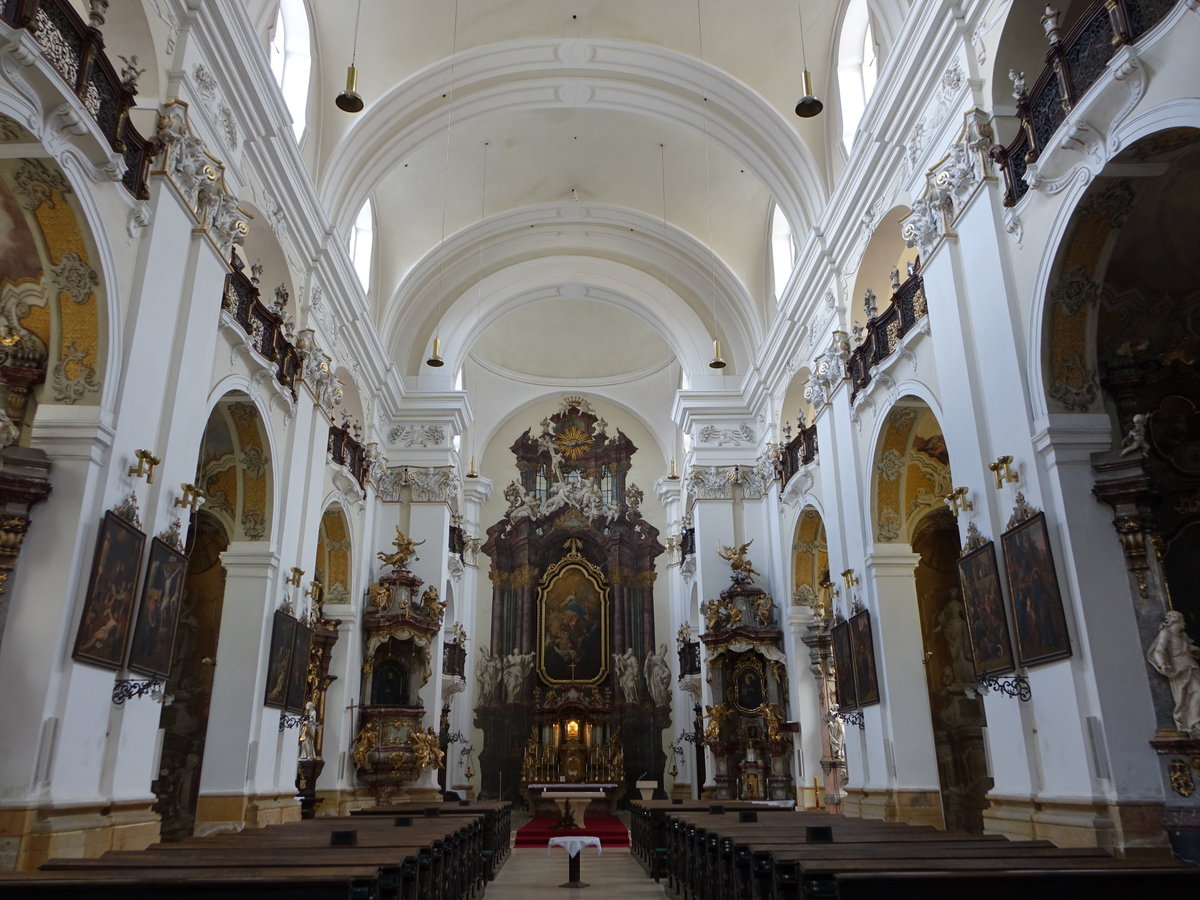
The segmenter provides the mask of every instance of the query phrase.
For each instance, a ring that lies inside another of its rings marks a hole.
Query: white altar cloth
[[[580,853],[583,848],[591,846],[596,848],[599,856],[602,852],[600,838],[593,836],[561,836],[548,838],[548,856],[554,847],[561,847],[567,851],[569,856],[573,857]]]

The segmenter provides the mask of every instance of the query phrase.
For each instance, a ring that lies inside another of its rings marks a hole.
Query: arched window
[[[796,262],[796,250],[792,227],[782,210],[776,203],[772,212],[770,230],[770,249],[774,295],[777,302],[781,300],[783,291],[789,281]]]
[[[348,249],[355,270],[365,291],[369,289],[370,283],[374,230],[373,205],[369,197],[361,208],[349,236]]]
[[[843,144],[848,153],[851,149],[857,129],[877,79],[877,49],[866,0],[851,0],[846,9],[841,30],[838,52],[838,77],[841,106]]]
[[[305,131],[311,67],[311,47],[309,23],[304,0],[280,0],[279,11],[276,20],[270,45],[270,64],[292,118],[295,137],[298,142]]]

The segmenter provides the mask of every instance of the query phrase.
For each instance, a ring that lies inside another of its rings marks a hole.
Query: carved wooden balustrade
[[[261,356],[274,364],[274,374],[277,381],[290,392],[294,400],[297,395],[297,382],[303,365],[295,345],[285,336],[283,315],[262,304],[258,287],[244,274],[242,262],[234,252],[231,256],[231,270],[226,277],[222,299],[222,308],[241,328],[250,339],[253,349]]]
[[[457,642],[447,642],[443,644],[442,675],[460,678],[465,678],[466,658],[466,646]]]
[[[364,446],[346,429],[331,424],[328,441],[328,453],[331,461],[347,468],[358,482],[360,486],[365,487],[370,463]]]
[[[150,142],[141,136],[129,120],[128,112],[135,104],[136,91],[132,77],[123,80],[116,72],[104,51],[104,42],[100,29],[84,22],[69,0],[5,0],[0,8],[0,17],[11,26],[28,30],[34,37],[48,61],[81,101],[113,148],[124,160],[126,167],[121,183],[136,199],[148,199],[147,176],[153,152]]]
[[[448,529],[448,549],[451,554],[463,558],[466,548],[466,534],[463,528],[460,526],[452,524]]]
[[[683,530],[681,534],[680,551],[682,560],[695,555],[695,531],[694,527],[690,527]]]
[[[894,353],[900,341],[918,321],[927,315],[927,306],[919,259],[913,269],[913,274],[897,288],[889,304],[882,312],[867,321],[864,341],[851,352],[849,360],[849,376],[851,380],[851,400],[871,382],[871,368]]]
[[[781,461],[782,475],[780,483],[780,491],[784,489],[789,481],[802,466],[810,464],[816,459],[817,451],[817,436],[815,423],[805,428],[801,428],[795,436],[781,448]]]
[[[1021,125],[1019,133],[1008,146],[992,148],[991,154],[1003,172],[1006,187],[1003,205],[1012,207],[1030,189],[1024,178],[1027,169],[1050,144],[1054,134],[1071,110],[1100,78],[1109,61],[1120,46],[1135,42],[1164,18],[1180,0],[1095,0],[1060,40],[1052,37],[1047,52],[1047,64],[1028,91],[1023,91],[1017,101],[1017,114]]]

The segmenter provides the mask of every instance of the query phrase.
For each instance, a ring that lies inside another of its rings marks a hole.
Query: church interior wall
[[[654,642],[668,644],[683,621],[702,629],[699,606],[728,585],[729,569],[715,545],[752,542],[760,583],[777,602],[785,635],[791,712],[801,723],[793,774],[798,788],[823,772],[819,689],[802,636],[813,617],[791,598],[799,586],[790,549],[806,509],[822,516],[831,574],[854,569],[834,604],[847,617],[856,601],[872,614],[881,700],[846,730],[844,808],[848,813],[943,824],[929,695],[914,537],[924,515],[943,509],[944,485],[931,480],[922,500],[909,490],[894,529],[881,503],[890,420],[919,405],[941,436],[948,489],[964,487],[973,507],[955,515],[960,541],[969,523],[998,545],[1020,497],[1046,516],[1071,655],[1028,670],[1028,703],[992,691],[983,697],[989,829],[1074,843],[1156,842],[1136,819],[1164,802],[1164,787],[1147,742],[1163,726],[1164,689],[1149,668],[1109,507],[1094,500],[1092,454],[1112,450],[1124,436],[1110,399],[1071,409],[1055,396],[1053,297],[1080,211],[1121,150],[1175,125],[1200,126],[1192,85],[1200,82],[1200,17],[1184,3],[1121,70],[1104,76],[1033,171],[1043,180],[1012,208],[1002,206],[1003,179],[992,166],[924,236],[909,228],[955,145],[970,140],[976,106],[1001,142],[1015,134],[1009,68],[1037,77],[1043,51],[1038,5],[1019,1],[975,5],[965,13],[966,35],[919,3],[905,20],[891,4],[869,3],[892,79],[881,80],[844,165],[805,151],[804,160],[763,160],[789,145],[775,129],[740,143],[725,132],[768,115],[760,103],[736,117],[734,76],[715,84],[714,135],[759,164],[762,184],[785,181],[794,228],[808,237],[779,308],[763,296],[750,313],[722,312],[731,374],[716,376],[705,367],[707,325],[686,291],[650,302],[656,278],[629,287],[624,300],[650,308],[682,358],[623,380],[561,382],[496,371],[470,355],[469,328],[449,337],[456,363],[435,376],[422,363],[438,321],[479,325],[479,288],[496,302],[534,268],[514,259],[423,318],[427,326],[382,337],[333,226],[362,201],[349,173],[320,179],[347,188],[326,214],[303,167],[340,166],[355,151],[321,146],[314,126],[298,149],[264,65],[238,55],[263,40],[201,10],[188,23],[114,10],[110,46],[146,52],[143,104],[184,97],[192,127],[225,166],[226,185],[252,217],[241,257],[263,264],[263,301],[284,284],[287,313],[318,336],[345,393],[328,406],[301,379],[294,399],[219,312],[229,248],[198,226],[185,196],[156,174],[149,201],[128,201],[120,185],[96,176],[96,138],[51,127],[48,73],[5,73],[0,110],[42,129],[33,135],[72,188],[65,202],[97,282],[90,301],[95,378],[76,403],[55,402],[52,383],[40,388],[25,442],[53,460],[53,495],[37,509],[7,591],[12,600],[0,653],[0,682],[22,686],[0,742],[1,831],[42,832],[13,852],[13,861],[152,840],[160,706],[149,701],[112,704],[112,672],[71,659],[101,516],[134,492],[148,537],[189,518],[174,501],[196,476],[207,420],[235,390],[259,417],[265,470],[262,522],[233,535],[221,561],[228,572],[197,823],[210,830],[290,817],[298,746],[262,703],[273,612],[286,596],[303,609],[323,512],[334,502],[343,509],[351,547],[344,595],[325,614],[343,620],[333,659],[322,790],[336,806],[360,791],[349,760],[360,688],[362,597],[396,528],[428,541],[411,571],[442,590],[470,637],[466,690],[450,699],[440,681],[442,641],[432,644],[433,676],[420,693],[427,711],[452,701],[452,722],[479,754],[485,735],[470,724],[478,647],[490,644],[491,586],[483,553],[455,572],[442,545],[456,512],[474,538],[505,516],[514,440],[571,394],[585,397],[638,447],[628,479],[645,491],[640,510],[666,542],[692,514],[697,550],[687,575],[672,551],[656,560]],[[815,402],[809,389],[838,364],[828,336],[867,323],[862,294],[869,286],[885,306],[892,264],[902,273],[919,254],[928,314],[857,395],[839,378]],[[448,466],[456,482],[446,498],[388,503],[327,458],[328,427],[345,413],[382,447],[390,468]],[[770,480],[763,495],[696,496],[689,472],[755,466],[802,407],[823,449],[786,487]],[[383,434],[388,417],[425,402],[461,425],[438,447],[401,447]],[[663,749],[691,726],[692,696],[676,690]],[[382,103],[399,106],[443,83],[440,68],[401,86]],[[163,458],[152,485],[128,476],[135,446]],[[1019,481],[996,488],[988,462],[1008,453]],[[318,84],[338,80],[314,64],[311,115],[331,116]],[[701,791],[691,757],[663,785]],[[470,496],[462,475],[473,458],[493,489]],[[746,424],[754,439],[699,440],[705,424],[727,434]],[[513,50],[530,84],[537,41]],[[608,286],[625,270],[596,263],[588,272]],[[449,778],[465,783],[466,760],[455,748]],[[495,62],[483,44],[463,52],[483,67]],[[254,110],[234,101],[259,89],[267,99]],[[431,126],[429,116],[405,125],[405,141]],[[284,582],[293,565],[308,572],[298,590]],[[1086,4],[1062,3],[1064,30]],[[180,46],[170,63],[156,52],[170,40]],[[664,77],[689,65],[657,59]],[[675,460],[685,484],[662,481]],[[835,116],[797,129],[837,129]],[[721,277],[749,296],[733,269]],[[488,88],[483,74],[463,95]],[[452,388],[460,364],[466,390]],[[706,680],[700,702],[715,702]]]

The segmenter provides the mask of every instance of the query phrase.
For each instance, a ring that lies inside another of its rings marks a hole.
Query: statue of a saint
[[[315,740],[316,732],[320,727],[313,700],[306,703],[304,712],[301,716],[299,738],[299,760],[316,760]]]
[[[1179,732],[1200,738],[1200,663],[1197,658],[1200,654],[1200,649],[1185,631],[1185,622],[1182,613],[1176,610],[1169,610],[1165,615],[1158,634],[1147,652],[1147,659],[1156,671],[1168,679],[1175,704],[1174,721]]]
[[[390,566],[396,569],[404,569],[410,559],[420,559],[415,556],[415,548],[425,543],[425,541],[415,542],[404,533],[398,525],[393,545],[397,549],[392,553],[379,552],[377,556],[384,566]]]

